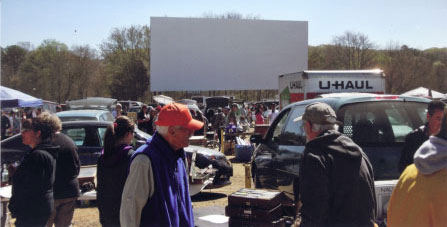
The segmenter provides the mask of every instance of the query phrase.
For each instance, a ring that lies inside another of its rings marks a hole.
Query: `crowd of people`
[[[133,120],[124,115],[117,114],[115,121],[107,129],[104,136],[104,147],[97,164],[97,200],[100,217],[100,223],[105,226],[193,226],[193,217],[188,185],[189,180],[185,165],[186,156],[183,148],[189,145],[189,138],[204,126],[204,122],[193,119],[190,110],[182,104],[172,103],[160,108],[154,123],[156,128],[151,139],[136,151],[130,146],[136,126]],[[15,226],[70,226],[72,219],[77,199],[80,195],[79,183],[77,179],[80,169],[80,163],[76,145],[69,137],[61,133],[61,123],[58,117],[47,112],[43,112],[35,117],[25,120],[21,131],[23,143],[33,148],[25,156],[18,166],[12,178],[12,196],[8,206],[12,216],[16,219]]]
[[[194,220],[189,192],[184,150],[195,131],[205,130],[208,120],[202,115],[182,104],[173,103],[157,108],[144,106],[138,116],[137,124],[121,112],[116,112],[116,120],[105,130],[104,147],[97,164],[97,198],[100,222],[104,226],[194,226]],[[373,167],[362,149],[350,138],[339,132],[336,113],[329,105],[322,103],[312,103],[306,107],[304,114],[293,121],[301,121],[307,141],[300,166],[299,199],[301,206],[299,210],[300,226],[376,226],[376,203]],[[12,216],[16,218],[16,226],[70,226],[76,201],[80,194],[77,178],[80,167],[76,146],[69,137],[61,133],[61,122],[56,116],[45,112],[23,121],[21,132],[24,144],[33,148],[20,163],[13,177],[12,195],[9,206]],[[408,135],[401,156],[399,167],[402,173],[390,199],[387,216],[388,226],[447,226],[447,216],[447,108],[443,102],[433,101],[427,106],[427,123]],[[231,109],[218,108],[211,118],[211,126],[216,129],[229,124],[240,125],[248,118],[254,121],[265,116],[263,107],[231,105]],[[154,136],[135,151],[130,145],[136,126]],[[273,105],[267,118],[272,122],[277,114]]]
[[[37,116],[38,115],[42,112],[42,108],[22,108],[18,109],[14,109],[9,111],[2,111],[1,122],[1,140],[2,140],[11,136],[17,134],[21,132],[23,123],[27,120],[25,119],[30,119]]]

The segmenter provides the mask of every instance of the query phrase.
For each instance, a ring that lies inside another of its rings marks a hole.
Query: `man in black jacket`
[[[48,227],[55,225],[57,227],[63,227],[70,226],[76,204],[77,199],[80,195],[80,190],[79,183],[77,178],[80,170],[80,162],[78,154],[78,148],[70,137],[60,132],[61,128],[61,122],[57,116],[53,116],[57,122],[55,135],[53,137],[52,144],[59,146],[58,156],[56,160],[56,169],[54,186],[54,209],[47,223]]]
[[[434,100],[429,103],[426,116],[427,121],[425,125],[421,126],[410,133],[406,137],[404,146],[401,152],[401,156],[399,162],[399,170],[401,174],[407,166],[413,164],[413,157],[416,151],[425,141],[429,139],[429,136],[436,134],[439,130],[441,125],[441,121],[445,104],[441,101]]]
[[[302,120],[307,141],[302,162],[300,168],[299,191],[300,191],[302,227],[311,226],[374,226],[376,215],[376,204],[373,172],[372,167],[367,157],[359,146],[354,143],[349,137],[345,136],[337,131],[337,124],[335,112],[330,106],[324,103],[314,103],[307,106],[304,115],[295,119],[295,123]]]

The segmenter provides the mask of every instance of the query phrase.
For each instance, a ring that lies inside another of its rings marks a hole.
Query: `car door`
[[[255,166],[254,177],[255,183],[257,187],[260,186],[266,188],[277,189],[277,176],[275,173],[273,163],[273,158],[277,155],[277,151],[279,144],[279,137],[282,131],[286,120],[290,111],[290,107],[282,111],[271,125],[262,143],[257,147],[256,152],[254,159]]]
[[[294,198],[294,188],[297,188],[299,172],[299,167],[303,154],[306,139],[305,134],[301,126],[303,121],[294,122],[294,119],[304,114],[306,104],[293,107],[289,115],[286,119],[281,119],[283,125],[283,129],[277,137],[277,143],[278,145],[272,158],[272,164],[276,178],[276,182],[278,189],[285,192],[290,198]]]
[[[70,126],[72,127],[62,129],[62,132],[72,138],[75,143],[78,147],[79,156],[80,160],[82,166],[91,165],[96,165],[98,157],[99,157],[103,148],[102,141],[102,137],[105,127],[83,126]]]

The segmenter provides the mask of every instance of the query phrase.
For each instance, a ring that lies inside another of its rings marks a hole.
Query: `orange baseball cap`
[[[158,118],[155,124],[159,126],[182,126],[192,130],[198,130],[202,128],[204,124],[203,122],[193,119],[187,106],[177,103],[171,103],[164,106],[159,113]]]

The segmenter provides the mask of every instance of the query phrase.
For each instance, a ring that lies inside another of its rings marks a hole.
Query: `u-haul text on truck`
[[[327,71],[304,71],[281,75],[279,77],[279,91],[281,108],[286,106],[291,103],[307,99],[310,99],[322,94],[346,92],[357,92],[381,94],[385,93],[385,75],[382,70],[376,69],[374,70],[353,70],[339,71],[335,70]]]

